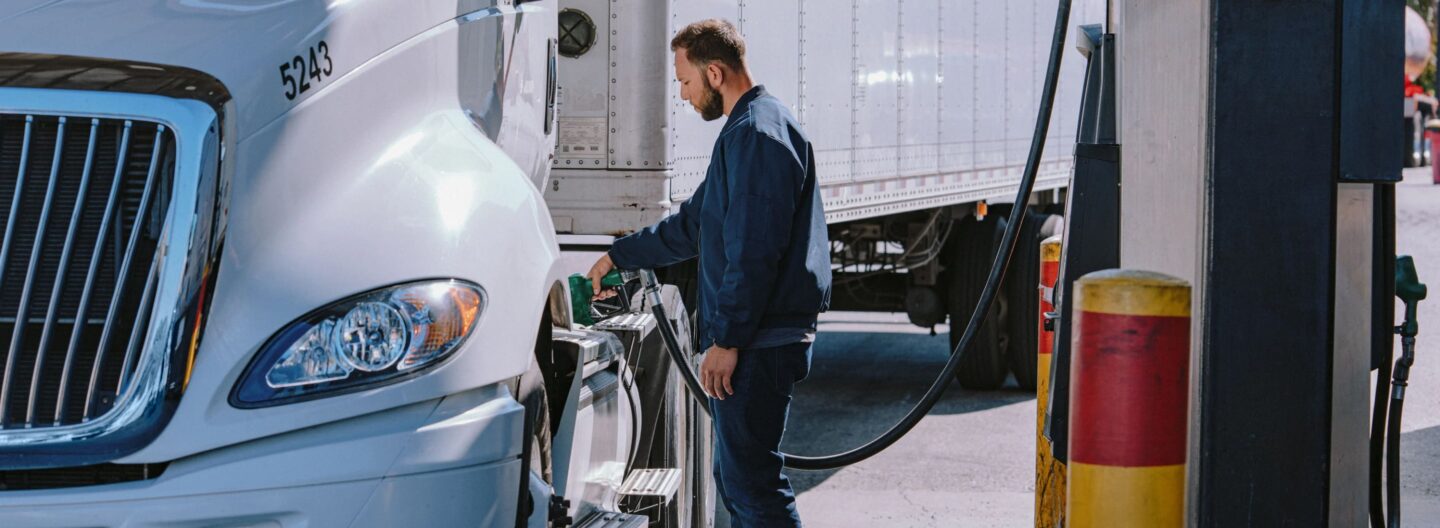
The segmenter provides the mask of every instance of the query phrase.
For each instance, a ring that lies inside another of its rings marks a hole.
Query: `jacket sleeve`
[[[756,130],[737,130],[727,145],[724,157],[728,176],[724,190],[728,195],[728,206],[722,223],[726,263],[716,295],[717,304],[711,325],[711,336],[720,347],[743,348],[751,342],[764,315],[779,272],[780,262],[789,243],[799,192],[804,181],[805,169],[787,145],[774,138]]]
[[[608,252],[616,267],[623,269],[634,269],[664,267],[696,257],[699,251],[699,212],[707,185],[702,184],[689,199],[682,204],[678,212],[663,219],[655,224],[616,240]]]

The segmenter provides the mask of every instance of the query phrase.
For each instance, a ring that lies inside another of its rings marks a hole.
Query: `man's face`
[[[722,95],[711,85],[711,69],[718,70],[717,66],[712,66],[702,69],[688,59],[687,49],[681,48],[676,51],[674,59],[674,66],[677,81],[681,84],[681,98],[690,103],[705,121],[712,121],[721,117],[724,112]],[[714,72],[718,77],[719,71]]]

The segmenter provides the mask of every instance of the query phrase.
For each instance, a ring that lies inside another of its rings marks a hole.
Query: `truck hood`
[[[6,0],[0,3],[0,53],[27,53],[94,58],[182,67],[196,70],[220,80],[232,98],[235,130],[242,139],[385,51],[460,14],[492,6],[497,0]],[[311,52],[323,41],[331,62],[331,73],[318,79],[305,79],[312,86],[291,98],[280,69],[298,57],[309,63]]]

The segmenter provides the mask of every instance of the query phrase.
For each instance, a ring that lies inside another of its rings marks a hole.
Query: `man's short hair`
[[[689,24],[678,32],[671,41],[671,51],[675,52],[682,48],[686,50],[690,61],[702,69],[712,62],[718,62],[737,72],[745,71],[745,42],[737,28],[729,21],[722,19],[709,19]]]

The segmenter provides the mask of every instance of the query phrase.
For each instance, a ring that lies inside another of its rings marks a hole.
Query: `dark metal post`
[[[1055,458],[1062,462],[1068,461],[1069,370],[1073,305],[1071,289],[1075,280],[1089,272],[1119,267],[1120,201],[1120,147],[1117,143],[1115,38],[1114,34],[1101,34],[1098,27],[1088,26],[1082,29],[1092,44],[1082,105],[1075,155],[1075,167],[1070,180],[1065,215],[1067,220],[1062,249],[1060,274],[1055,290],[1057,313],[1055,339],[1045,434],[1050,439]]]

